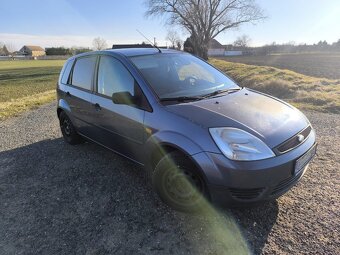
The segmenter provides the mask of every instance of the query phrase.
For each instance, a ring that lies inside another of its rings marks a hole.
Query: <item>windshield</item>
[[[169,98],[187,97],[202,96],[210,94],[216,91],[235,89],[240,88],[232,80],[222,73],[200,59],[188,54],[168,54],[161,54],[138,56],[129,58],[140,71],[144,77],[157,94],[160,99]]]

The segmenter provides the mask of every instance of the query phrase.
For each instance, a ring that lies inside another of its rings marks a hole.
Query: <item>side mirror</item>
[[[124,91],[126,92],[119,92],[113,93],[112,98],[113,103],[118,104],[131,105],[135,105],[136,103],[136,98],[133,96],[132,96],[130,92]]]

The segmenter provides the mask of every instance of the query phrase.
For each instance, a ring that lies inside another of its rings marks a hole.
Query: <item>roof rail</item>
[[[132,48],[155,48],[150,44],[114,44],[113,46],[112,44],[112,49],[117,49]]]

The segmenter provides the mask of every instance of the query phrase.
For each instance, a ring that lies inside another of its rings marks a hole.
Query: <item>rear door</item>
[[[93,135],[93,128],[91,124],[91,114],[93,109],[91,102],[92,92],[93,94],[94,75],[96,64],[97,58],[96,54],[88,56],[77,58],[74,64],[70,77],[69,83],[66,87],[65,92],[66,93],[65,97],[70,106],[72,115],[73,122],[77,130],[82,134],[91,138]]]
[[[94,121],[98,126],[98,135],[97,139],[102,144],[136,161],[141,162],[141,157],[143,149],[144,139],[144,116],[145,112],[143,108],[138,105],[133,106],[113,103],[112,98],[112,94],[118,92],[129,92],[132,96],[145,97],[135,79],[123,64],[117,59],[111,56],[102,55],[99,59],[96,91],[92,98],[92,104],[95,106],[94,111],[95,116]]]

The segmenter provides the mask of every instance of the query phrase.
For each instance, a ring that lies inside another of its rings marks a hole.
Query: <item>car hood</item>
[[[273,148],[290,138],[309,125],[309,121],[300,111],[286,103],[276,98],[248,89],[242,89],[242,90],[222,96],[198,101],[166,106],[170,111],[187,119],[205,128],[216,127],[230,127],[239,128],[251,133],[261,139],[271,148]]]

